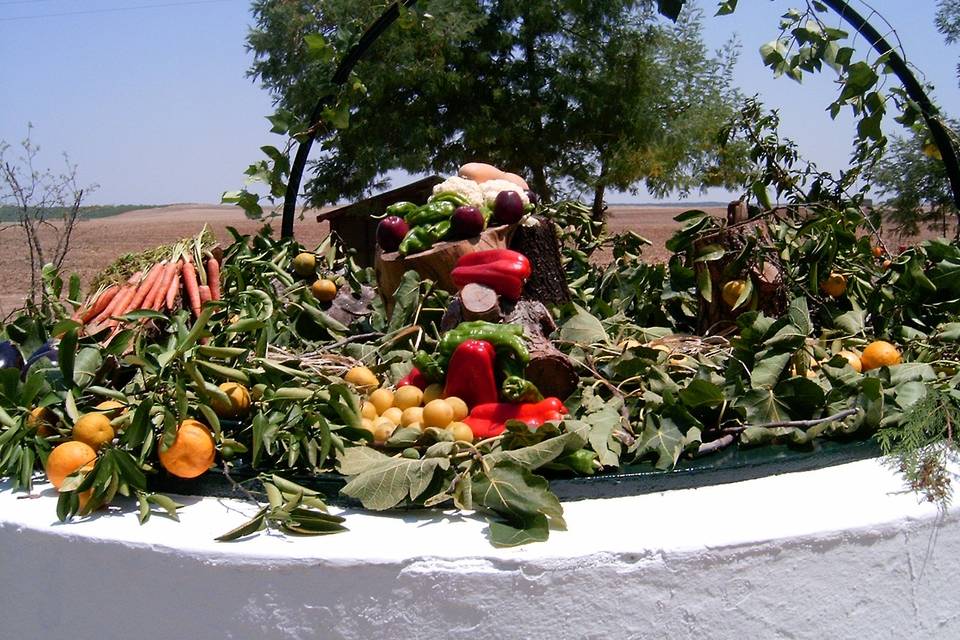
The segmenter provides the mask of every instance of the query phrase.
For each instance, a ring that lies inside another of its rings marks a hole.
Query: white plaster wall
[[[188,499],[179,524],[156,517],[140,528],[132,507],[66,525],[55,523],[55,497],[49,488],[33,500],[0,490],[0,638],[274,639],[449,638],[464,635],[486,638],[736,638],[870,638],[960,638],[960,509],[939,517],[936,509],[903,492],[898,478],[873,460],[831,468],[707,488],[565,504],[568,532],[554,532],[548,542],[512,549],[495,549],[486,542],[483,521],[451,515],[405,513],[389,516],[348,513],[350,532],[322,538],[294,538],[270,533],[237,543],[215,543],[211,539],[240,523],[252,507],[232,501]]]

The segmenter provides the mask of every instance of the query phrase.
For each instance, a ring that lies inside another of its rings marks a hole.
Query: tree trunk
[[[592,218],[597,221],[601,221],[603,220],[606,209],[604,202],[605,185],[598,183],[595,188],[594,197],[592,207]]]
[[[545,218],[532,218],[533,224],[519,224],[509,242],[509,248],[528,257],[533,268],[531,276],[524,286],[523,295],[533,300],[538,300],[548,305],[560,305],[570,301],[570,294],[560,252],[560,247],[555,224]]]

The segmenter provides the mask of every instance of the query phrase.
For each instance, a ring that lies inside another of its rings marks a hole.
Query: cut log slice
[[[457,288],[452,279],[451,273],[460,257],[477,251],[507,248],[511,236],[514,231],[515,224],[488,228],[476,237],[464,240],[441,242],[426,251],[404,257],[395,252],[385,253],[379,251],[374,262],[379,292],[389,311],[393,308],[394,294],[406,271],[415,270],[422,278],[432,280],[438,288],[451,292],[456,292]]]
[[[481,320],[496,322],[500,320],[501,312],[496,291],[489,287],[475,283],[468,283],[460,292],[459,297],[461,305],[461,311],[463,319],[468,321]]]

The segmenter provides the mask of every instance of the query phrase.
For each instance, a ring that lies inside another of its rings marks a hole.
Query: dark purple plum
[[[496,222],[500,224],[512,224],[517,222],[524,216],[524,204],[520,194],[514,191],[501,191],[496,197],[493,208],[493,215]]]
[[[451,231],[452,237],[459,239],[471,238],[480,234],[484,230],[485,222],[482,212],[477,207],[471,206],[460,206],[454,212],[451,218]]]
[[[409,226],[400,216],[388,216],[379,223],[377,230],[377,242],[384,252],[393,252],[398,250],[401,242],[409,231]]]

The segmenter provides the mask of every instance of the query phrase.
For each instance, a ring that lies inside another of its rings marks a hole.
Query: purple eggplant
[[[17,346],[9,341],[0,342],[0,369],[11,368],[22,369],[24,362],[23,356]]]
[[[55,342],[51,340],[45,343],[31,354],[27,360],[21,368],[21,378],[25,379],[31,367],[40,360],[47,359],[53,367],[58,366],[59,351]]]

